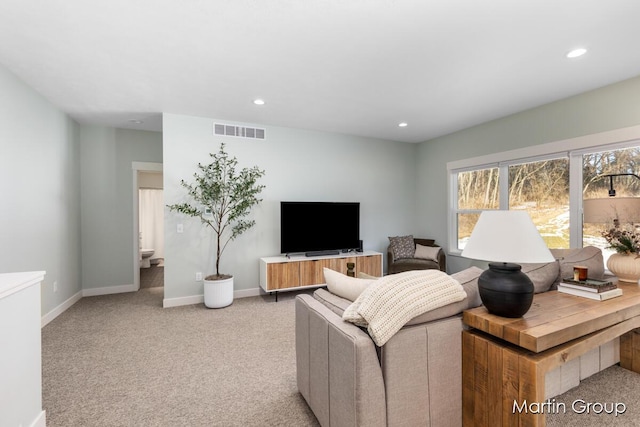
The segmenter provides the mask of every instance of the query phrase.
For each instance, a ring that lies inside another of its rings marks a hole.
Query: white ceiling
[[[416,143],[638,75],[640,75],[640,1],[627,0],[177,0],[0,0],[0,62],[56,105],[80,122],[154,130],[161,130],[161,111],[257,124],[313,129]],[[564,54],[580,45],[590,49],[585,56],[569,61]],[[262,97],[267,104],[258,107],[251,102]],[[144,124],[132,124],[131,119],[144,120]],[[409,122],[406,128],[396,126],[401,121]]]

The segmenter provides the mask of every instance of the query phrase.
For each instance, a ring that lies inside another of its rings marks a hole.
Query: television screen
[[[281,253],[286,254],[301,252],[308,252],[334,250],[355,249],[359,247],[359,203],[331,202],[283,202],[281,204]]]

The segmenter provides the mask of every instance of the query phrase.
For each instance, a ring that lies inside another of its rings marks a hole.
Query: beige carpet
[[[555,398],[555,403],[563,402],[567,411],[558,410],[555,414],[547,415],[547,426],[577,427],[594,426],[613,426],[624,427],[640,426],[640,375],[615,365],[582,381],[579,387],[574,388]],[[624,409],[620,404],[627,408],[623,414],[615,415],[615,408]],[[555,407],[560,408],[560,404]]]
[[[317,421],[296,389],[294,335],[294,293],[281,293],[277,304],[272,297],[237,298],[230,307],[214,310],[197,305],[165,309],[161,308],[163,288],[153,287],[134,293],[84,298],[43,328],[43,406],[47,412],[47,427],[182,426],[318,426]],[[584,381],[581,386],[555,398],[567,405],[567,413],[547,416],[548,426],[640,426],[640,376],[616,366]],[[621,402],[626,404],[627,412],[619,416],[572,413],[570,403],[578,399],[588,402]]]
[[[84,298],[43,328],[43,406],[47,412],[47,427],[139,426],[317,426],[317,421],[297,391],[295,375],[294,320],[293,294],[280,294],[278,303],[273,302],[273,297],[257,297],[238,299],[226,309],[207,309],[202,305],[161,309],[163,288],[148,288],[135,293]]]

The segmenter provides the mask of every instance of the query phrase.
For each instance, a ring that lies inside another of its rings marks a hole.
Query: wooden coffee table
[[[606,301],[598,301],[553,291],[535,295],[531,309],[521,318],[513,319],[491,315],[483,306],[463,312],[463,322],[473,329],[462,331],[463,381],[463,426],[476,426],[545,426],[545,414],[514,411],[514,402],[521,406],[525,400],[528,404],[545,402],[545,374],[603,344],[620,336],[620,366],[640,373],[640,334],[633,330],[640,327],[640,285],[621,283],[617,286],[623,290],[623,295]]]

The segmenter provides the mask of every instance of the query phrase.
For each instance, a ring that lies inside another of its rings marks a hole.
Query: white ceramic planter
[[[220,308],[228,306],[233,302],[233,294],[234,288],[233,281],[233,277],[221,280],[204,280],[204,303],[207,308]]]
[[[640,278],[640,258],[635,254],[629,254],[631,255],[615,253],[610,256],[607,262],[607,268],[621,281],[626,282],[637,283]]]

